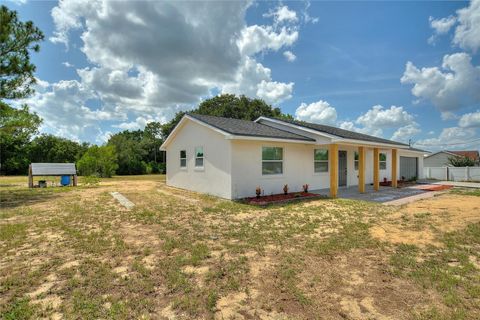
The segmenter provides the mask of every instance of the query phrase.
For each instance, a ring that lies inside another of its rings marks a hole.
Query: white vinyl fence
[[[443,180],[452,181],[465,181],[480,182],[480,167],[424,167],[424,178],[427,179]]]

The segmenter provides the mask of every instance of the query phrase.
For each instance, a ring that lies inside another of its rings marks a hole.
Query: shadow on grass
[[[52,200],[58,197],[60,193],[68,192],[74,189],[70,187],[60,187],[58,188],[50,188],[40,189],[36,188],[32,189],[8,189],[0,190],[0,208],[14,208],[22,206],[35,204]]]

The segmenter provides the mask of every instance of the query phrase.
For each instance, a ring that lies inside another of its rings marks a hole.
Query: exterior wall
[[[310,189],[315,189],[328,188],[329,184],[329,172],[314,174],[314,163],[313,159],[315,146],[310,144],[294,143],[267,142],[257,141],[233,140],[232,143],[232,194],[234,198],[240,198],[254,196],[256,187],[261,187],[265,195],[282,193],[284,184],[289,184],[290,192],[301,191],[304,184],[309,184]],[[262,175],[262,146],[283,147],[283,174],[279,175]]]
[[[174,141],[167,146],[167,185],[184,189],[210,194],[229,199],[231,199],[231,145],[230,140],[226,140],[222,134],[192,121],[187,121],[174,137]],[[194,156],[195,148],[202,145],[204,149],[204,170],[195,169],[195,158]],[[187,154],[187,169],[180,168],[180,150],[186,150]]]
[[[424,159],[424,166],[427,167],[435,167],[450,166],[449,163],[449,158],[453,156],[452,155],[442,152],[441,152]]]

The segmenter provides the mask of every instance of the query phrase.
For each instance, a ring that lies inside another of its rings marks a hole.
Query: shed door
[[[347,151],[339,151],[338,160],[338,170],[339,178],[338,185],[341,186],[346,186],[347,184]]]
[[[416,157],[402,157],[401,155],[400,160],[400,178],[403,178],[402,177],[406,180],[412,179],[414,177],[418,177],[418,171],[417,166],[418,166]]]

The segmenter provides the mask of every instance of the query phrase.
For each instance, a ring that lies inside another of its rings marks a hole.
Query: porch
[[[380,186],[377,192],[372,185],[365,185],[363,193],[359,193],[359,186],[339,187],[337,191],[337,197],[340,198],[376,202],[381,203],[385,203],[397,200],[409,198],[409,197],[427,194],[429,191],[419,189],[415,186],[411,186],[402,188],[396,188]],[[308,191],[311,193],[327,196],[331,195],[331,190],[327,188],[315,190]]]

